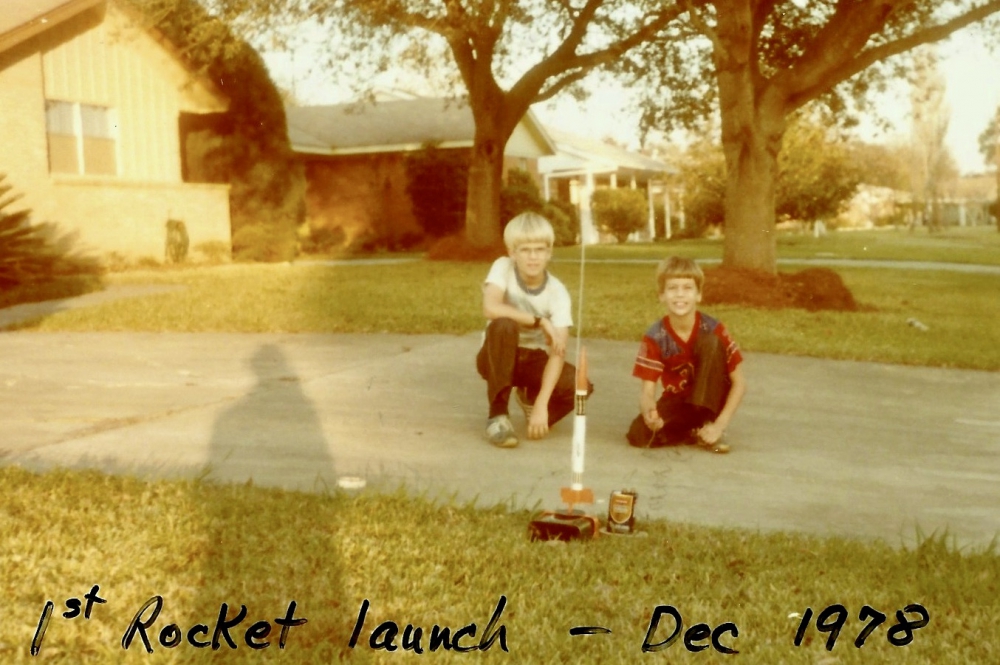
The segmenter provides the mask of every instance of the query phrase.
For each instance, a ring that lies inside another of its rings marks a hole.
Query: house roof
[[[340,155],[417,150],[430,142],[442,148],[470,147],[473,143],[475,128],[471,109],[463,101],[434,98],[419,98],[320,106],[286,106],[289,141],[296,152],[321,155]],[[555,154],[555,148],[545,130],[529,110],[520,124],[532,137],[544,154]]]
[[[107,0],[2,0],[4,6],[0,16],[0,53],[84,11],[102,3]]]
[[[614,173],[650,177],[667,174],[675,174],[679,171],[670,164],[637,152],[630,151],[594,138],[578,136],[552,128],[546,128],[557,146],[557,155],[553,157],[546,157],[541,160],[539,166],[541,172],[555,177],[581,174],[587,172],[595,174],[607,174]]]
[[[0,16],[0,54],[92,8],[108,4],[111,0],[0,0],[3,6]],[[188,94],[200,100],[202,107],[216,111],[223,111],[229,106],[229,99],[211,79],[201,74],[191,73],[197,85],[188,89]],[[180,53],[175,45],[158,30],[145,24],[138,16],[138,12],[124,3],[115,3],[115,7],[129,15],[183,67],[190,71],[190,65]]]

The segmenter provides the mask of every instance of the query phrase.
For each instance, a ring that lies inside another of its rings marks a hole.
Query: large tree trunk
[[[1000,233],[1000,133],[998,133],[995,153],[997,188],[994,203],[994,210],[997,229]]]
[[[499,243],[502,236],[502,221],[500,217],[500,193],[503,186],[503,167],[505,147],[516,126],[528,109],[530,97],[527,93],[505,93],[490,79],[486,84],[470,90],[469,101],[475,123],[475,133],[469,172],[466,214],[466,237],[470,244],[477,247],[487,247]]]
[[[752,21],[750,3],[746,0],[727,0],[728,8],[718,7],[718,37],[724,48],[717,46],[715,52],[722,124],[722,138],[727,170],[723,263],[724,267],[776,273],[775,202],[775,182],[777,171],[777,160],[785,125],[784,112],[781,102],[774,92],[761,92],[755,84],[756,74],[752,57]]]
[[[503,134],[493,123],[478,122],[472,151],[467,189],[466,224],[466,237],[473,246],[484,247],[496,244],[501,239],[500,200],[504,149],[508,136]]]
[[[725,194],[725,230],[723,257],[723,267],[748,269],[772,273],[776,272],[775,199],[775,180],[777,172],[777,156],[780,143],[780,134],[776,137],[757,122],[743,126],[737,135],[724,140],[727,169],[727,178]]]

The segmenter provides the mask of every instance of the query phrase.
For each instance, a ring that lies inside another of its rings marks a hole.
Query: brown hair
[[[670,256],[659,263],[656,271],[657,293],[663,294],[667,280],[673,278],[693,278],[700,293],[704,283],[704,274],[702,270],[694,260],[676,256]]]

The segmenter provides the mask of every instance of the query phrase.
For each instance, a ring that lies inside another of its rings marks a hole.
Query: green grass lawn
[[[681,614],[685,630],[696,624],[735,624],[739,635],[723,634],[719,643],[739,651],[739,663],[994,663],[1000,631],[1000,558],[992,551],[955,552],[944,538],[930,538],[910,550],[874,543],[639,521],[646,537],[605,536],[588,543],[557,544],[531,543],[527,538],[528,512],[434,504],[402,494],[324,495],[194,482],[141,481],[86,472],[51,472],[40,476],[15,468],[2,468],[0,583],[4,598],[0,660],[5,663],[168,663],[192,661],[330,663],[343,654],[355,662],[397,662],[405,654],[371,650],[369,639],[383,621],[422,626],[425,650],[433,624],[456,630],[476,622],[478,633],[459,644],[477,644],[502,595],[508,600],[500,619],[509,653],[502,652],[499,641],[484,653],[427,652],[417,660],[440,662],[494,661],[536,663],[724,662],[721,653],[688,653],[681,637],[663,652],[644,654],[640,651],[655,607],[671,605]],[[246,604],[248,618],[232,633],[238,649],[200,650],[186,643],[169,650],[156,643],[159,629],[174,623],[185,632],[199,622],[213,627],[223,601],[230,606],[229,618]],[[139,609],[156,594],[164,599],[161,614],[148,631],[155,654],[147,655],[138,636],[126,653],[121,637]],[[891,646],[887,637],[898,611],[915,602],[927,609],[929,624],[913,631],[909,646]],[[825,647],[831,632],[816,631],[816,616],[835,603],[850,611],[831,653]],[[81,597],[96,584],[104,604],[94,604],[91,618],[63,619],[67,599]],[[272,623],[271,648],[252,652],[241,639],[248,626],[261,619]],[[27,651],[46,600],[57,604],[36,660]],[[291,600],[308,623],[290,629],[283,653],[274,619],[283,618]],[[888,616],[859,649],[853,643],[866,624],[857,617],[865,605]],[[347,648],[364,599],[371,604],[355,650]],[[809,607],[815,615],[799,646],[793,645],[800,618]],[[664,617],[649,643],[663,642],[674,629],[674,620]],[[611,634],[569,636],[575,625],[610,628]]]
[[[832,232],[817,239],[810,234],[780,233],[777,237],[777,250],[779,259],[857,259],[903,261],[928,261],[990,265],[1000,265],[1000,235],[995,226],[953,227],[932,235],[922,228],[912,231],[901,229]],[[586,247],[586,256],[596,259],[658,259],[670,253],[697,259],[722,259],[723,240],[719,238],[660,241],[653,243],[643,243]],[[556,258],[578,258],[580,251],[578,247],[561,248],[556,251]]]
[[[161,331],[322,332],[467,333],[482,329],[479,285],[488,267],[484,264],[416,261],[397,265],[239,265],[181,270],[136,272],[109,276],[111,283],[174,283],[188,287],[181,291],[109,303],[103,306],[60,312],[23,327],[44,331]],[[725,321],[745,350],[843,359],[992,370],[1000,369],[1000,275],[876,268],[836,268],[858,300],[873,311],[812,313],[795,309],[769,311],[727,306],[705,310]],[[586,265],[582,332],[585,337],[636,341],[650,322],[663,313],[655,297],[652,263],[595,263]],[[579,283],[579,262],[562,262],[552,266],[576,299]],[[906,324],[913,317],[930,328],[926,332]]]

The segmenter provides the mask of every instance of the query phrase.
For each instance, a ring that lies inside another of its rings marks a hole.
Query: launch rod
[[[587,364],[585,347],[581,347],[578,360],[575,400],[576,407],[573,431],[571,459],[572,467],[571,489],[576,490],[583,489],[582,477],[584,470],[586,430],[586,403],[588,391]]]

